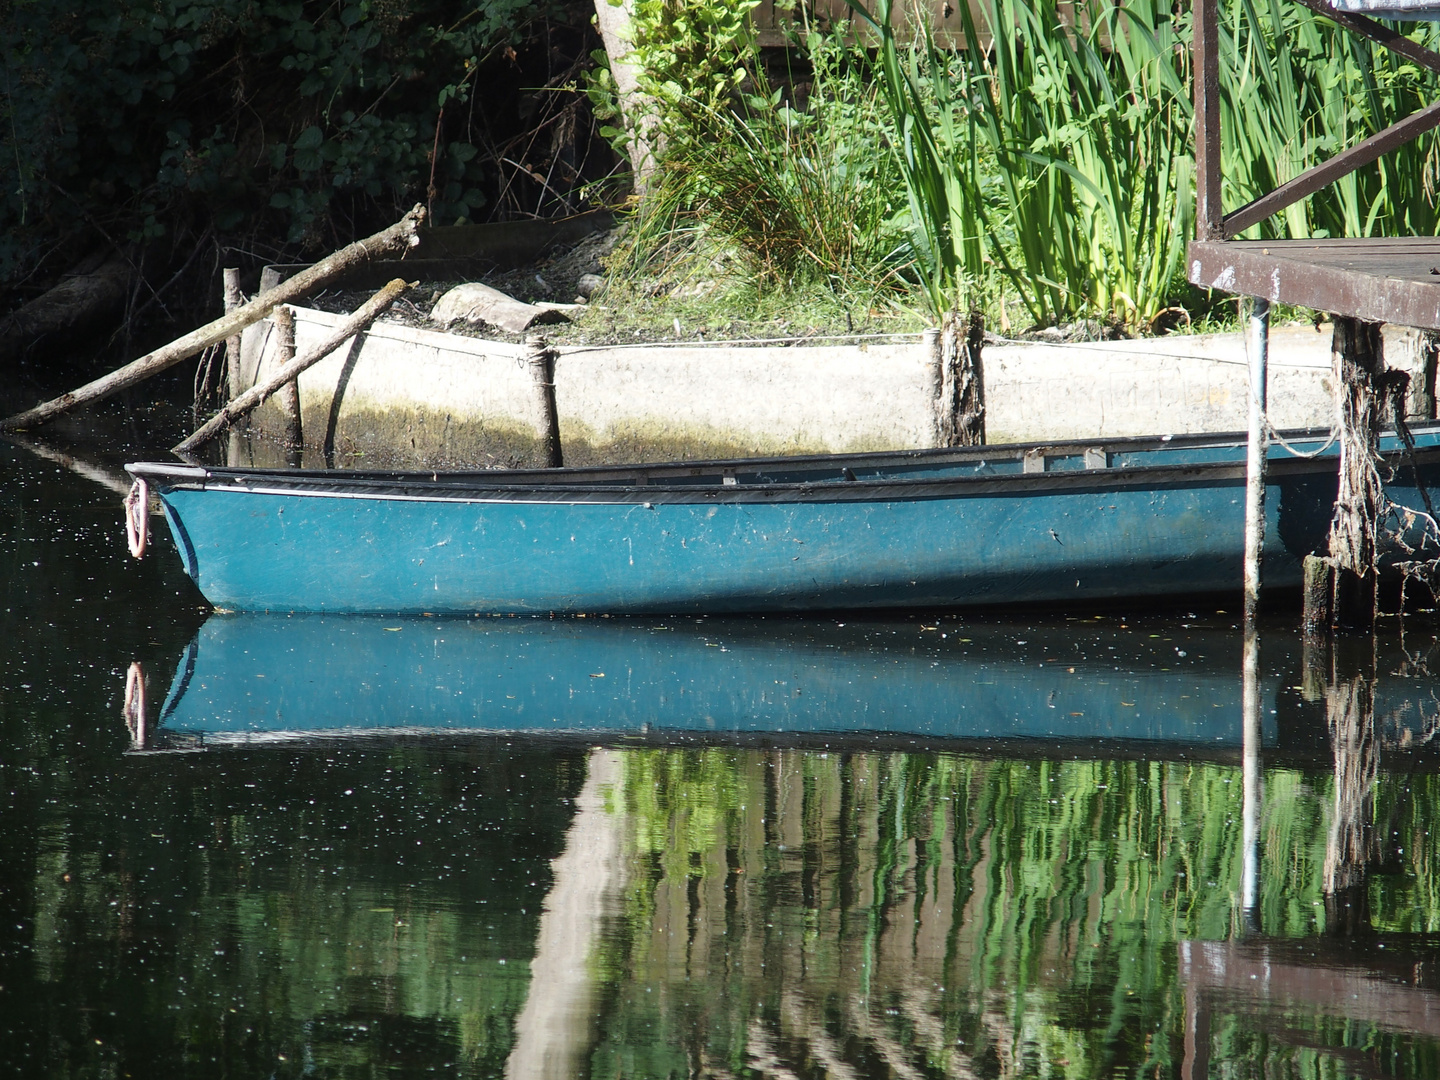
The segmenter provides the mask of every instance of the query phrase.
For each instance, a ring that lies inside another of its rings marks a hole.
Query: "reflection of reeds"
[[[1065,1020],[1059,998],[1092,993],[1115,1009],[1116,1023],[1159,1023],[1170,992],[1160,957],[1175,933],[1223,936],[1229,931],[1239,816],[1237,771],[1219,766],[978,761],[918,754],[830,755],[709,750],[631,752],[620,791],[637,864],[625,922],[644,931],[609,962],[649,988],[633,1025],[700,1033],[709,1060],[805,1076],[821,1060],[865,1074],[878,1061],[897,1076],[944,1074],[960,1080],[1014,1068],[1038,1038],[1057,1059],[1102,1058],[1092,1018]],[[1318,891],[1318,879],[1271,894],[1272,906]],[[1298,859],[1317,848],[1314,836],[1300,831]],[[1116,974],[1137,993],[1111,993]],[[1280,781],[1271,790],[1293,802],[1293,789]]]

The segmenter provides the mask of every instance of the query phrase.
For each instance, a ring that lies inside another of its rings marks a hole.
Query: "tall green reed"
[[[935,130],[950,138],[920,139],[918,156],[904,135],[900,152],[923,234],[922,262],[985,222],[993,261],[1037,323],[1091,314],[1129,323],[1146,323],[1182,295],[1185,248],[1194,233],[1190,13],[1171,0],[1080,0],[979,0],[959,7],[966,40],[986,45],[962,49],[953,59],[923,33],[905,61],[889,27],[890,3],[876,3],[873,17],[851,2],[881,37],[876,69],[900,132]],[[1221,49],[1224,190],[1227,206],[1237,207],[1436,99],[1440,80],[1302,6],[1277,0],[1235,0],[1222,8]],[[1434,234],[1440,226],[1434,191],[1440,145],[1432,132],[1250,230],[1247,236],[1284,237]],[[1440,45],[1440,28],[1427,24],[1410,28],[1412,38]],[[950,220],[957,190],[968,198],[964,224]],[[931,93],[915,92],[921,70],[929,73]]]
[[[1236,208],[1440,97],[1440,78],[1353,34],[1298,4],[1269,0],[1233,0],[1220,14],[1223,192],[1227,207]],[[1398,149],[1244,233],[1259,238],[1303,238],[1321,236],[1434,235],[1440,225],[1435,196],[1438,139],[1433,132]],[[1411,37],[1432,48],[1440,47],[1440,26],[1424,22],[1407,28]]]
[[[943,284],[984,280],[987,260],[1003,274],[1037,323],[1091,311],[1127,321],[1150,318],[1167,304],[1174,278],[1181,271],[1194,181],[1184,149],[1190,115],[1184,58],[1166,9],[1156,0],[1137,0],[1123,6],[1091,2],[1061,6],[1058,0],[978,0],[978,24],[968,4],[959,5],[965,37],[970,44],[990,40],[990,47],[965,47],[953,60],[925,29],[903,58],[891,22],[891,0],[878,0],[873,15],[856,0],[850,5],[879,37],[876,70],[899,133],[897,152],[911,197],[923,263],[932,268],[931,300],[938,305]]]
[[[1135,0],[1123,5],[1093,2],[1070,5],[1063,16],[1058,0],[979,0],[984,29],[993,41],[991,49],[969,48],[961,54],[970,78],[990,91],[976,96],[984,115],[981,129],[990,143],[1003,179],[1004,207],[1027,279],[1017,284],[1033,317],[1042,322],[1088,312],[1126,322],[1148,320],[1167,305],[1173,281],[1182,267],[1193,202],[1191,159],[1186,153],[1191,111],[1187,86],[1186,51],[1179,48],[1164,0]],[[980,30],[966,5],[960,7],[968,41],[981,41]]]
[[[988,280],[987,257],[992,251],[1009,271],[1008,259],[1003,248],[987,242],[976,122],[977,110],[968,97],[969,86],[952,76],[930,30],[928,20],[915,20],[923,30],[921,47],[901,51],[893,26],[894,0],[877,0],[873,13],[857,0],[847,0],[852,10],[873,29],[879,41],[874,71],[893,120],[895,158],[906,187],[915,252],[925,293],[934,315],[981,305]]]

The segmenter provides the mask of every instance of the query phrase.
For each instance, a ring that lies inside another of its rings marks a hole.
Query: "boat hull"
[[[711,484],[647,476],[643,486],[584,481],[581,469],[555,483],[404,477],[350,481],[230,472],[131,467],[155,483],[188,572],[213,605],[240,610],[401,613],[610,613],[749,612],[908,607],[955,607],[1025,603],[1080,604],[1105,600],[1237,591],[1241,586],[1244,466],[1215,454],[1198,461],[1193,447],[1188,461],[1139,467],[997,475],[991,461],[960,460],[943,470],[844,482],[735,483],[724,468]],[[1335,462],[1275,461],[1267,493],[1266,585],[1298,586],[1303,557],[1323,544],[1335,490]],[[826,472],[854,473],[841,459],[831,459]]]

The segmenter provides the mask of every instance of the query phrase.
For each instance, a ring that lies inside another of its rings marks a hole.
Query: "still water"
[[[1240,708],[1240,643],[1231,614],[1210,608],[1143,616],[1116,611],[1045,622],[927,616],[851,619],[369,619],[212,614],[186,578],[164,532],[140,563],[125,555],[112,462],[75,463],[0,444],[0,1072],[26,1077],[683,1077],[850,1078],[1440,1076],[1440,840],[1429,835],[1440,793],[1435,626],[1418,620],[1320,657],[1305,654],[1283,615],[1265,632],[1260,716],[1248,806]],[[1258,860],[1258,887],[1248,908],[1241,878],[1247,856]]]

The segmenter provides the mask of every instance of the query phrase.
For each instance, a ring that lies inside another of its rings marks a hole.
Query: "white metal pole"
[[[1244,614],[1247,633],[1251,631],[1258,607],[1261,578],[1260,567],[1264,543],[1266,470],[1268,447],[1268,426],[1266,421],[1267,391],[1268,338],[1271,304],[1264,298],[1255,298],[1248,323],[1247,344],[1249,395],[1245,519],[1244,580]]]
[[[1260,753],[1261,731],[1260,646],[1257,619],[1265,526],[1265,493],[1268,446],[1267,401],[1267,375],[1270,302],[1263,298],[1254,298],[1248,325],[1247,342],[1249,396],[1245,518],[1244,589],[1244,653],[1242,665],[1243,753],[1242,859],[1241,886],[1242,924],[1248,929],[1259,928],[1258,893],[1260,819],[1263,796]]]

